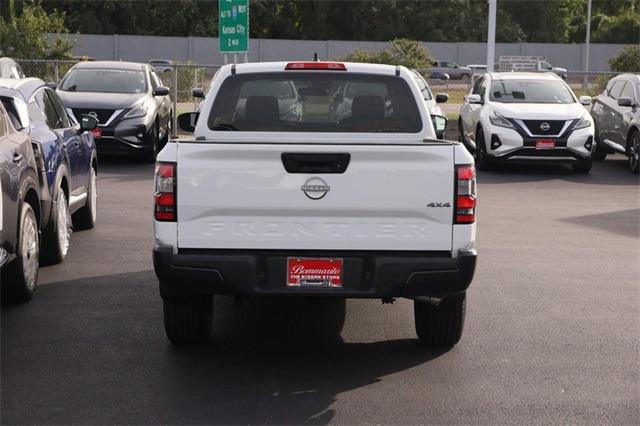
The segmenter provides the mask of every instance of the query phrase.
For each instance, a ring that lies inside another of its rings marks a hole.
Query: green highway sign
[[[219,51],[225,53],[247,52],[249,44],[249,0],[219,0],[218,4],[219,14]]]

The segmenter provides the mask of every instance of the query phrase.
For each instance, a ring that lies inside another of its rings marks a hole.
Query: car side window
[[[35,99],[40,109],[44,114],[45,122],[49,128],[56,129],[61,128],[61,124],[58,115],[52,102],[43,89],[40,89],[34,96]]]
[[[9,98],[0,98],[0,102],[1,101],[7,113],[9,119],[15,129],[20,130],[24,128],[12,100]]]
[[[0,108],[0,137],[4,137],[7,133],[7,119],[5,115],[4,110]]]
[[[629,98],[633,101],[635,101],[635,95],[633,85],[631,82],[626,82],[626,84],[623,89],[621,93],[620,97],[624,97]]]
[[[426,83],[420,75],[416,73],[415,76],[415,80],[425,100],[431,100],[432,98],[427,85]]]
[[[52,103],[59,118],[59,123],[61,127],[59,128],[67,128],[72,127],[63,104],[58,95],[54,91],[50,89],[46,89],[47,96],[49,97]]]
[[[150,82],[152,91],[156,89],[159,85],[157,78],[154,72],[152,71],[150,71]]]
[[[481,95],[481,88],[484,82],[484,77],[480,77],[475,83],[473,87],[472,94],[476,94]]]
[[[609,91],[609,96],[613,99],[618,99],[623,89],[625,82],[626,81],[616,81],[613,85]]]

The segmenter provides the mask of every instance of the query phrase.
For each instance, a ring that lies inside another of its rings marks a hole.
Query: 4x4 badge
[[[450,202],[440,203],[432,202],[428,204],[427,203],[427,207],[446,208],[452,207]]]

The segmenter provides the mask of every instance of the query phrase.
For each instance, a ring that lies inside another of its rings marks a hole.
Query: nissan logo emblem
[[[309,198],[313,200],[319,200],[326,196],[326,195],[330,190],[330,186],[322,179],[318,177],[312,177],[303,184],[301,188],[305,195]]]
[[[551,127],[549,123],[545,122],[544,122],[540,124],[540,129],[545,132],[549,131],[550,127]]]

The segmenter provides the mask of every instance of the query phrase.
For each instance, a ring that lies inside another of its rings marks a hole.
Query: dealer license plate
[[[343,260],[334,258],[299,258],[291,257],[287,259],[287,286],[292,287],[323,287],[342,288],[343,266]]]
[[[554,149],[555,147],[555,141],[550,139],[541,139],[536,141],[536,148],[537,150],[541,150]]]

